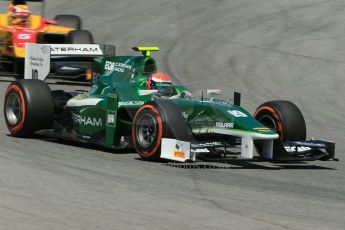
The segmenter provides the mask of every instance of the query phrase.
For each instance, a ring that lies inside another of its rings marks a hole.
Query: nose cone
[[[280,136],[270,129],[266,127],[258,121],[248,112],[240,106],[232,106],[232,107],[222,111],[224,115],[228,120],[233,122],[233,127],[230,127],[225,124],[220,128],[229,130],[235,133],[239,136],[244,136],[251,137],[254,139],[276,139]]]

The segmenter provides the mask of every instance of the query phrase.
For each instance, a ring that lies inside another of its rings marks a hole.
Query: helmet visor
[[[157,83],[155,84],[159,95],[162,96],[172,96],[173,94],[173,90],[172,83],[165,82],[163,83]]]

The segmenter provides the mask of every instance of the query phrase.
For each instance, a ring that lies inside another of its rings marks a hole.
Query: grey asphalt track
[[[230,98],[234,90],[242,92],[243,105],[252,113],[260,103],[275,99],[286,99],[295,102],[302,110],[308,126],[308,136],[334,140],[336,144],[336,154],[343,162],[314,162],[295,164],[282,164],[260,163],[239,165],[207,163],[197,164],[198,169],[183,169],[156,163],[143,162],[134,154],[85,148],[81,146],[41,139],[20,139],[9,136],[2,113],[0,117],[0,229],[31,229],[214,229],[274,230],[287,229],[315,230],[344,229],[345,198],[345,129],[344,125],[345,103],[345,4],[343,0],[322,1],[318,0],[295,0],[283,1],[261,0],[174,0],[122,0],[90,0],[58,1],[48,0],[47,17],[54,17],[56,13],[81,15],[85,28],[90,29],[98,42],[118,45],[118,54],[135,54],[129,48],[139,45],[158,45],[162,50],[155,55],[160,69],[166,71],[175,77],[176,81],[185,84],[195,95],[200,95],[201,89],[218,88],[223,89],[223,95]],[[5,89],[9,83],[7,78],[0,78],[0,99],[2,105]],[[79,88],[74,86],[50,85],[54,88]]]

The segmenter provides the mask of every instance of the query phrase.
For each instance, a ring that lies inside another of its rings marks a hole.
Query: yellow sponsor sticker
[[[271,130],[268,128],[262,127],[258,127],[260,128],[254,128],[255,132],[256,131],[262,132],[269,131]]]

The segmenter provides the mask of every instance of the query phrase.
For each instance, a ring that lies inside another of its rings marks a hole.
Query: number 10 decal
[[[236,110],[228,110],[228,114],[229,113],[234,116],[237,117],[249,117],[247,115],[240,111]]]

